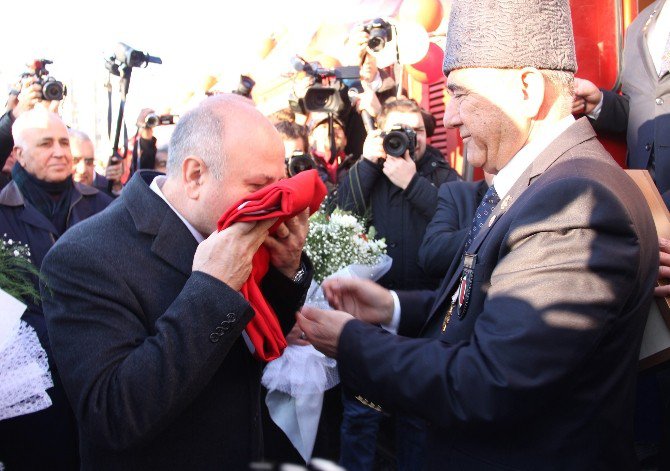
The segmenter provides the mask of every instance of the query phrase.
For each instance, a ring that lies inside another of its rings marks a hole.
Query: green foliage
[[[25,302],[31,301],[37,303],[40,301],[39,291],[36,289],[33,279],[39,279],[40,275],[38,269],[34,266],[30,260],[30,250],[27,244],[23,245],[16,241],[7,238],[5,234],[0,241],[0,288],[12,296]]]

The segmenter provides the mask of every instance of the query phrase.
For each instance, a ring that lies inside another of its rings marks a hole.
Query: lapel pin
[[[510,205],[511,200],[511,196],[509,195],[507,195],[503,200],[501,204],[501,209],[504,210]]]
[[[488,227],[490,228],[494,223],[497,215],[495,214],[493,214],[489,220]]]

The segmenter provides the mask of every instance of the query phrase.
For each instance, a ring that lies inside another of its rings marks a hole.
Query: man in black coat
[[[261,420],[259,403],[260,377],[263,363],[255,358],[244,328],[255,314],[239,290],[250,274],[252,257],[263,242],[269,250],[271,267],[262,284],[262,291],[277,313],[284,332],[290,329],[310,281],[310,264],[301,254],[307,230],[306,212],[279,227],[276,235],[268,238],[267,231],[273,220],[256,223],[238,223],[217,233],[217,220],[236,200],[285,176],[283,144],[273,126],[243,97],[225,94],[209,98],[181,119],[172,136],[166,177],[154,172],[138,172],[109,210],[63,237],[46,257],[43,269],[51,289],[43,291],[49,333],[64,385],[80,426],[82,469],[246,469],[249,462],[262,456]]]
[[[304,308],[297,318],[309,341],[337,360],[342,383],[383,408],[409,411],[430,421],[425,461],[428,470],[636,470],[632,436],[634,391],[640,346],[659,265],[658,242],[650,211],[639,189],[603,148],[586,118],[577,121],[571,116],[573,79],[576,66],[569,0],[506,0],[486,2],[486,9],[474,0],[453,1],[444,64],[450,100],[445,111],[444,126],[460,130],[468,161],[496,176],[476,212],[479,219],[461,247],[462,263],[453,264],[438,291],[392,293],[371,282],[335,280],[323,288],[333,307],[355,314]],[[377,325],[399,328],[395,336]]]
[[[72,159],[67,128],[57,115],[39,108],[22,113],[14,123],[13,151],[18,161],[12,168],[13,179],[0,193],[0,235],[29,246],[31,262],[38,268],[42,266],[43,259],[56,240],[76,224],[106,208],[111,201],[110,197],[91,187],[74,182],[72,178]],[[24,301],[29,306],[22,319],[34,328],[47,354],[54,385],[48,392],[53,404],[47,409],[0,422],[0,460],[10,469],[70,469],[78,465],[78,456],[75,420],[66,398],[52,354],[41,304]],[[35,279],[35,289],[39,282]]]
[[[433,216],[437,206],[437,189],[442,183],[460,180],[458,173],[450,167],[438,150],[426,144],[426,131],[420,107],[413,100],[397,100],[386,103],[377,119],[379,130],[369,134],[365,142],[362,158],[354,165],[338,186],[337,206],[368,218],[377,231],[377,237],[386,239],[389,256],[394,260],[391,269],[380,281],[380,285],[390,288],[409,289],[436,288],[440,280],[426,275],[417,263],[417,255],[426,227]],[[402,157],[388,156],[383,147],[382,131],[387,132],[401,125],[408,126],[416,133],[416,150],[411,157],[408,152]]]

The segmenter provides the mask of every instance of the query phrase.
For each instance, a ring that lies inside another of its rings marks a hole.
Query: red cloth
[[[299,214],[309,207],[310,214],[317,211],[327,192],[326,188],[316,170],[308,170],[263,188],[242,199],[233,205],[223,214],[218,223],[218,231],[222,230],[237,222],[246,222],[264,220],[278,217],[277,222],[269,229],[272,235],[281,223]],[[264,297],[260,289],[261,281],[268,271],[270,258],[268,250],[262,245],[253,257],[251,274],[241,289],[242,295],[248,300],[256,314],[246,327],[246,331],[256,351],[256,356],[265,361],[271,361],[281,355],[287,344],[275,312]]]

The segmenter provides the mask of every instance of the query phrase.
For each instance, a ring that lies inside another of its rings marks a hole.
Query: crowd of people
[[[250,323],[257,315],[243,286],[259,269],[257,254],[263,245],[269,264],[258,289],[289,345],[311,345],[337,361],[341,384],[327,393],[313,451],[348,470],[487,469],[605,470],[670,469],[670,375],[664,365],[638,375],[638,356],[652,297],[670,295],[670,286],[656,287],[657,278],[670,278],[670,241],[659,240],[648,205],[638,188],[597,141],[597,131],[626,133],[629,167],[647,169],[670,206],[670,172],[664,162],[670,70],[670,6],[658,0],[640,14],[627,32],[621,95],[578,78],[569,0],[502,0],[485,3],[457,0],[452,3],[443,67],[448,95],[443,126],[459,130],[467,162],[484,170],[485,180],[467,183],[429,141],[436,118],[406,95],[391,73],[378,68],[364,28],[353,31],[351,43],[360,56],[360,92],[353,101],[344,82],[323,78],[341,94],[341,106],[333,110],[311,110],[304,96],[318,77],[299,77],[295,105],[265,117],[245,94],[223,93],[207,97],[177,121],[168,143],[154,138],[153,108],[142,109],[130,150],[97,173],[94,142],[83,130],[69,128],[32,77],[23,80],[0,120],[0,235],[28,244],[42,300],[28,301],[23,319],[34,329],[47,355],[54,386],[48,390],[52,405],[40,411],[0,421],[0,469],[248,469],[252,462],[300,462],[300,457],[268,415],[261,379],[264,362]],[[328,192],[324,205],[358,214],[386,242],[393,266],[380,280],[329,279],[322,286],[332,311],[304,306],[314,268],[303,250],[309,227],[307,211],[287,219],[235,223],[220,231],[220,217],[245,196],[313,168]],[[397,156],[386,138],[394,133],[407,144]]]

